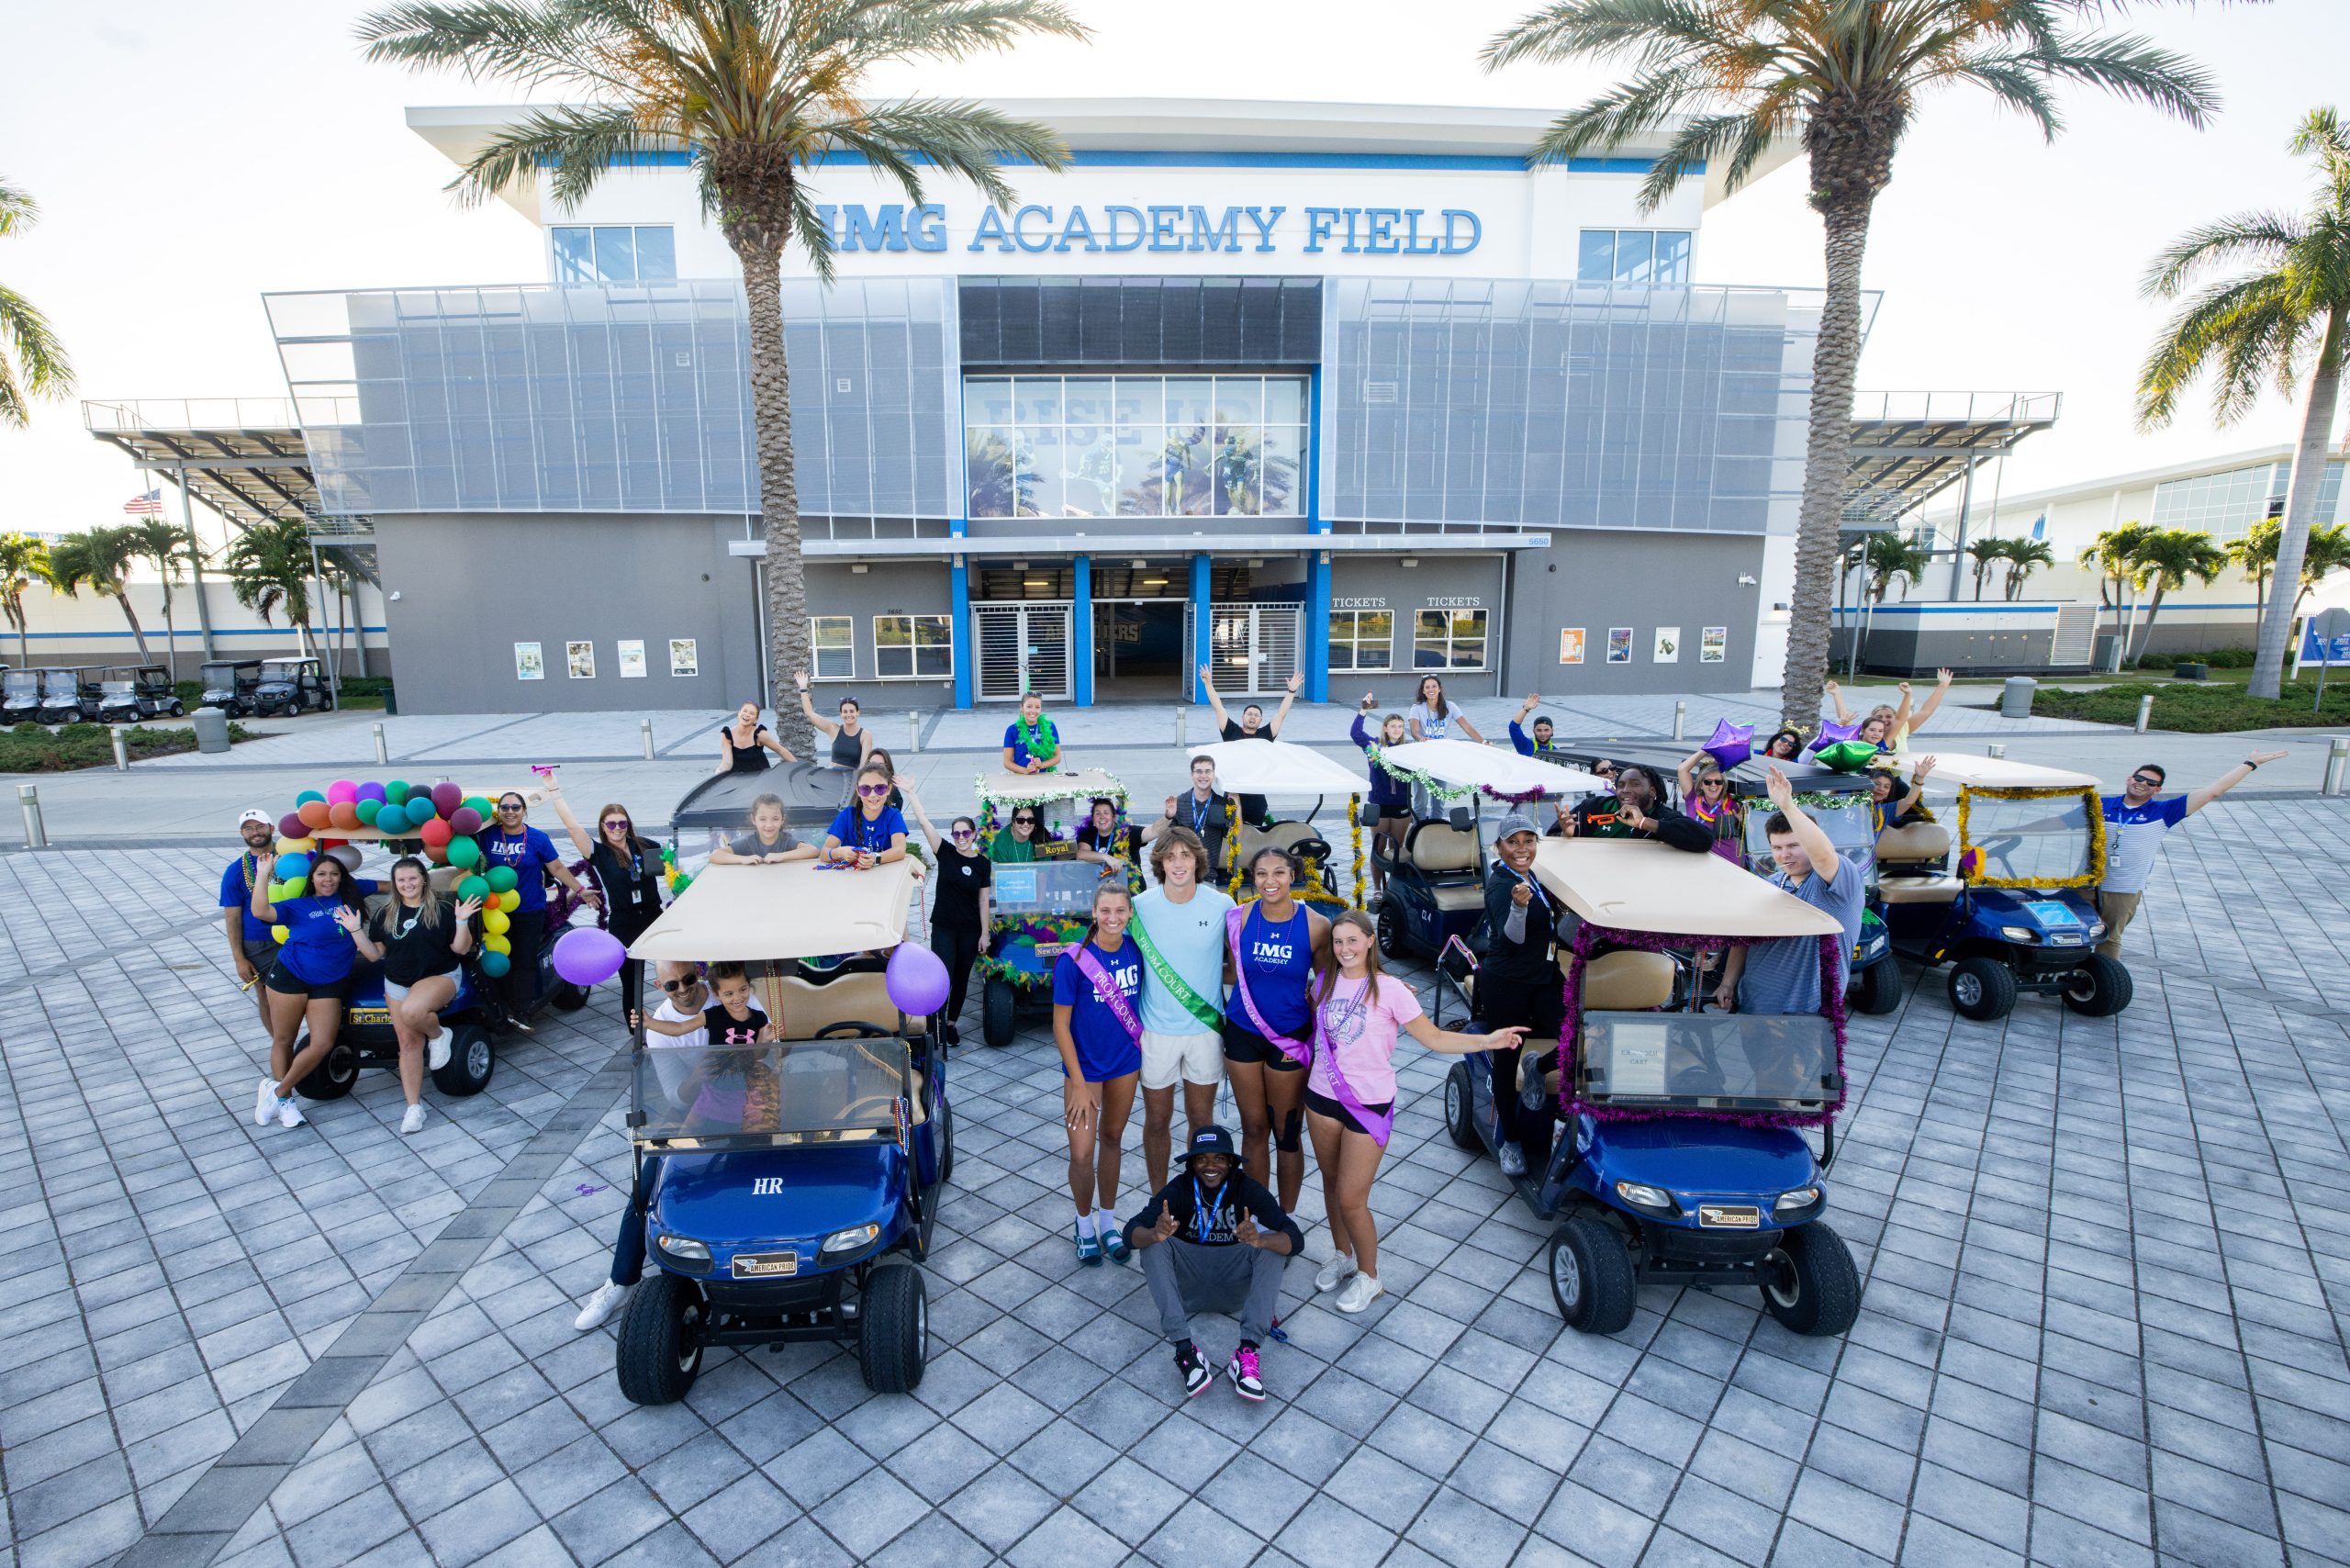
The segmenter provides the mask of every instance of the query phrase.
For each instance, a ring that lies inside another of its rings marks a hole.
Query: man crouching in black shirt
[[[1225,1371],[1241,1398],[1261,1402],[1266,1396],[1259,1363],[1259,1346],[1271,1330],[1285,1260],[1302,1250],[1303,1234],[1268,1190],[1242,1174],[1231,1133],[1212,1124],[1196,1131],[1183,1158],[1184,1169],[1126,1225],[1125,1238],[1139,1259],[1167,1338],[1173,1343],[1187,1397],[1198,1394],[1214,1380],[1190,1335],[1192,1314],[1238,1312],[1243,1338]]]

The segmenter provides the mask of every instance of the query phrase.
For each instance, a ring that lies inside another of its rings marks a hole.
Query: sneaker
[[[632,1287],[606,1281],[588,1298],[575,1320],[575,1328],[581,1333],[596,1329],[615,1316],[625,1303]]]
[[[1349,1279],[1334,1305],[1339,1312],[1352,1315],[1361,1313],[1378,1297],[1383,1294],[1383,1287],[1376,1276],[1358,1271]]]
[[[260,1082],[254,1111],[255,1126],[266,1126],[277,1113],[278,1102],[274,1081],[265,1077]]]
[[[1187,1399],[1197,1395],[1212,1383],[1213,1376],[1192,1342],[1187,1340],[1176,1348],[1175,1358]]]
[[[1225,1371],[1239,1397],[1253,1402],[1263,1402],[1267,1396],[1265,1386],[1260,1377],[1259,1353],[1255,1347],[1244,1344],[1238,1348]]]
[[[962,1042],[959,1027],[952,1021],[942,1023],[941,1029],[943,1037],[948,1046],[959,1046]]]
[[[1116,1264],[1125,1264],[1131,1257],[1131,1249],[1123,1234],[1123,1226],[1117,1223],[1114,1216],[1111,1216],[1111,1226],[1101,1238],[1102,1248],[1110,1261]]]
[[[1350,1254],[1337,1253],[1326,1261],[1317,1271],[1315,1282],[1316,1292],[1325,1294],[1337,1289],[1358,1272],[1355,1262]]]
[[[1524,1175],[1528,1170],[1522,1148],[1515,1140],[1501,1144],[1498,1154],[1499,1168],[1504,1174],[1514,1177]]]
[[[1102,1242],[1089,1221],[1077,1221],[1075,1225],[1075,1244],[1077,1260],[1082,1266],[1099,1266],[1102,1261],[1103,1250]]]
[[[436,1071],[447,1066],[452,1055],[453,1038],[451,1032],[444,1026],[427,1044],[428,1069]]]
[[[277,1103],[277,1118],[282,1127],[291,1128],[303,1125],[305,1119],[294,1097],[288,1097]]]
[[[525,1019],[509,1016],[505,1021],[505,1026],[509,1031],[525,1036],[535,1035],[534,1025]]]
[[[408,1105],[400,1126],[400,1132],[404,1135],[413,1135],[422,1130],[426,1118],[426,1110],[422,1103]]]

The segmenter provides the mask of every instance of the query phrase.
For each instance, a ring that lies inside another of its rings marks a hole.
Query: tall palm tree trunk
[[[2318,495],[2327,466],[2326,450],[2340,393],[2344,329],[2343,314],[2330,311],[2319,355],[2309,379],[2301,429],[2297,445],[2273,574],[2279,589],[2263,609],[2248,689],[2251,697],[2275,700],[2280,695],[2282,673],[2297,599],[2285,590],[2299,584]]]
[[[151,662],[151,655],[143,634],[143,630],[130,604],[129,585],[125,582],[117,595],[118,603],[132,633],[141,664]]]
[[[166,663],[168,678],[175,684],[177,678],[175,618],[173,588],[167,577],[163,583],[163,610],[166,626]]]
[[[2143,622],[2137,628],[2128,663],[2132,667],[2149,651],[2153,632],[2165,591],[2165,584],[2158,578],[2154,585],[2154,589]]]
[[[753,411],[760,474],[771,699],[785,745],[800,756],[817,756],[813,729],[786,700],[793,686],[793,672],[809,668],[809,632],[789,397],[789,379],[780,305],[778,245],[764,245],[746,236],[734,245],[742,263],[748,312]]]

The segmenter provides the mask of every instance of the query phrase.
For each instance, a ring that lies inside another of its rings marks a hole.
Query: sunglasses
[[[884,785],[858,785],[856,791],[861,796],[869,797],[885,797],[890,791],[890,786]]]
[[[604,829],[610,831],[629,829],[632,825],[628,819],[605,819],[601,824]]]
[[[501,801],[497,805],[497,810],[502,812],[522,812],[525,809],[525,802],[517,801]]]
[[[2150,788],[2159,788],[2164,780],[2140,773],[2132,775],[2130,782]]]
[[[1036,818],[1025,816],[1016,816],[1011,820],[1011,825],[1017,827],[1034,827],[1036,823]]]
[[[1700,780],[1700,788],[1710,789],[1718,789],[1723,787],[1726,781],[1721,777],[1711,777]]]
[[[673,992],[692,989],[700,985],[702,981],[699,977],[684,979],[674,979],[661,982],[664,991]]]
[[[969,840],[975,837],[974,830],[968,828],[956,828],[950,831],[950,837],[957,842],[960,842]]]

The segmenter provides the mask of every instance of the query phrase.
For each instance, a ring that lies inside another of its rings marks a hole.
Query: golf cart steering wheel
[[[859,1038],[894,1038],[896,1032],[867,1022],[850,1020],[844,1020],[825,1026],[815,1033],[812,1039],[821,1040],[842,1036]]]

